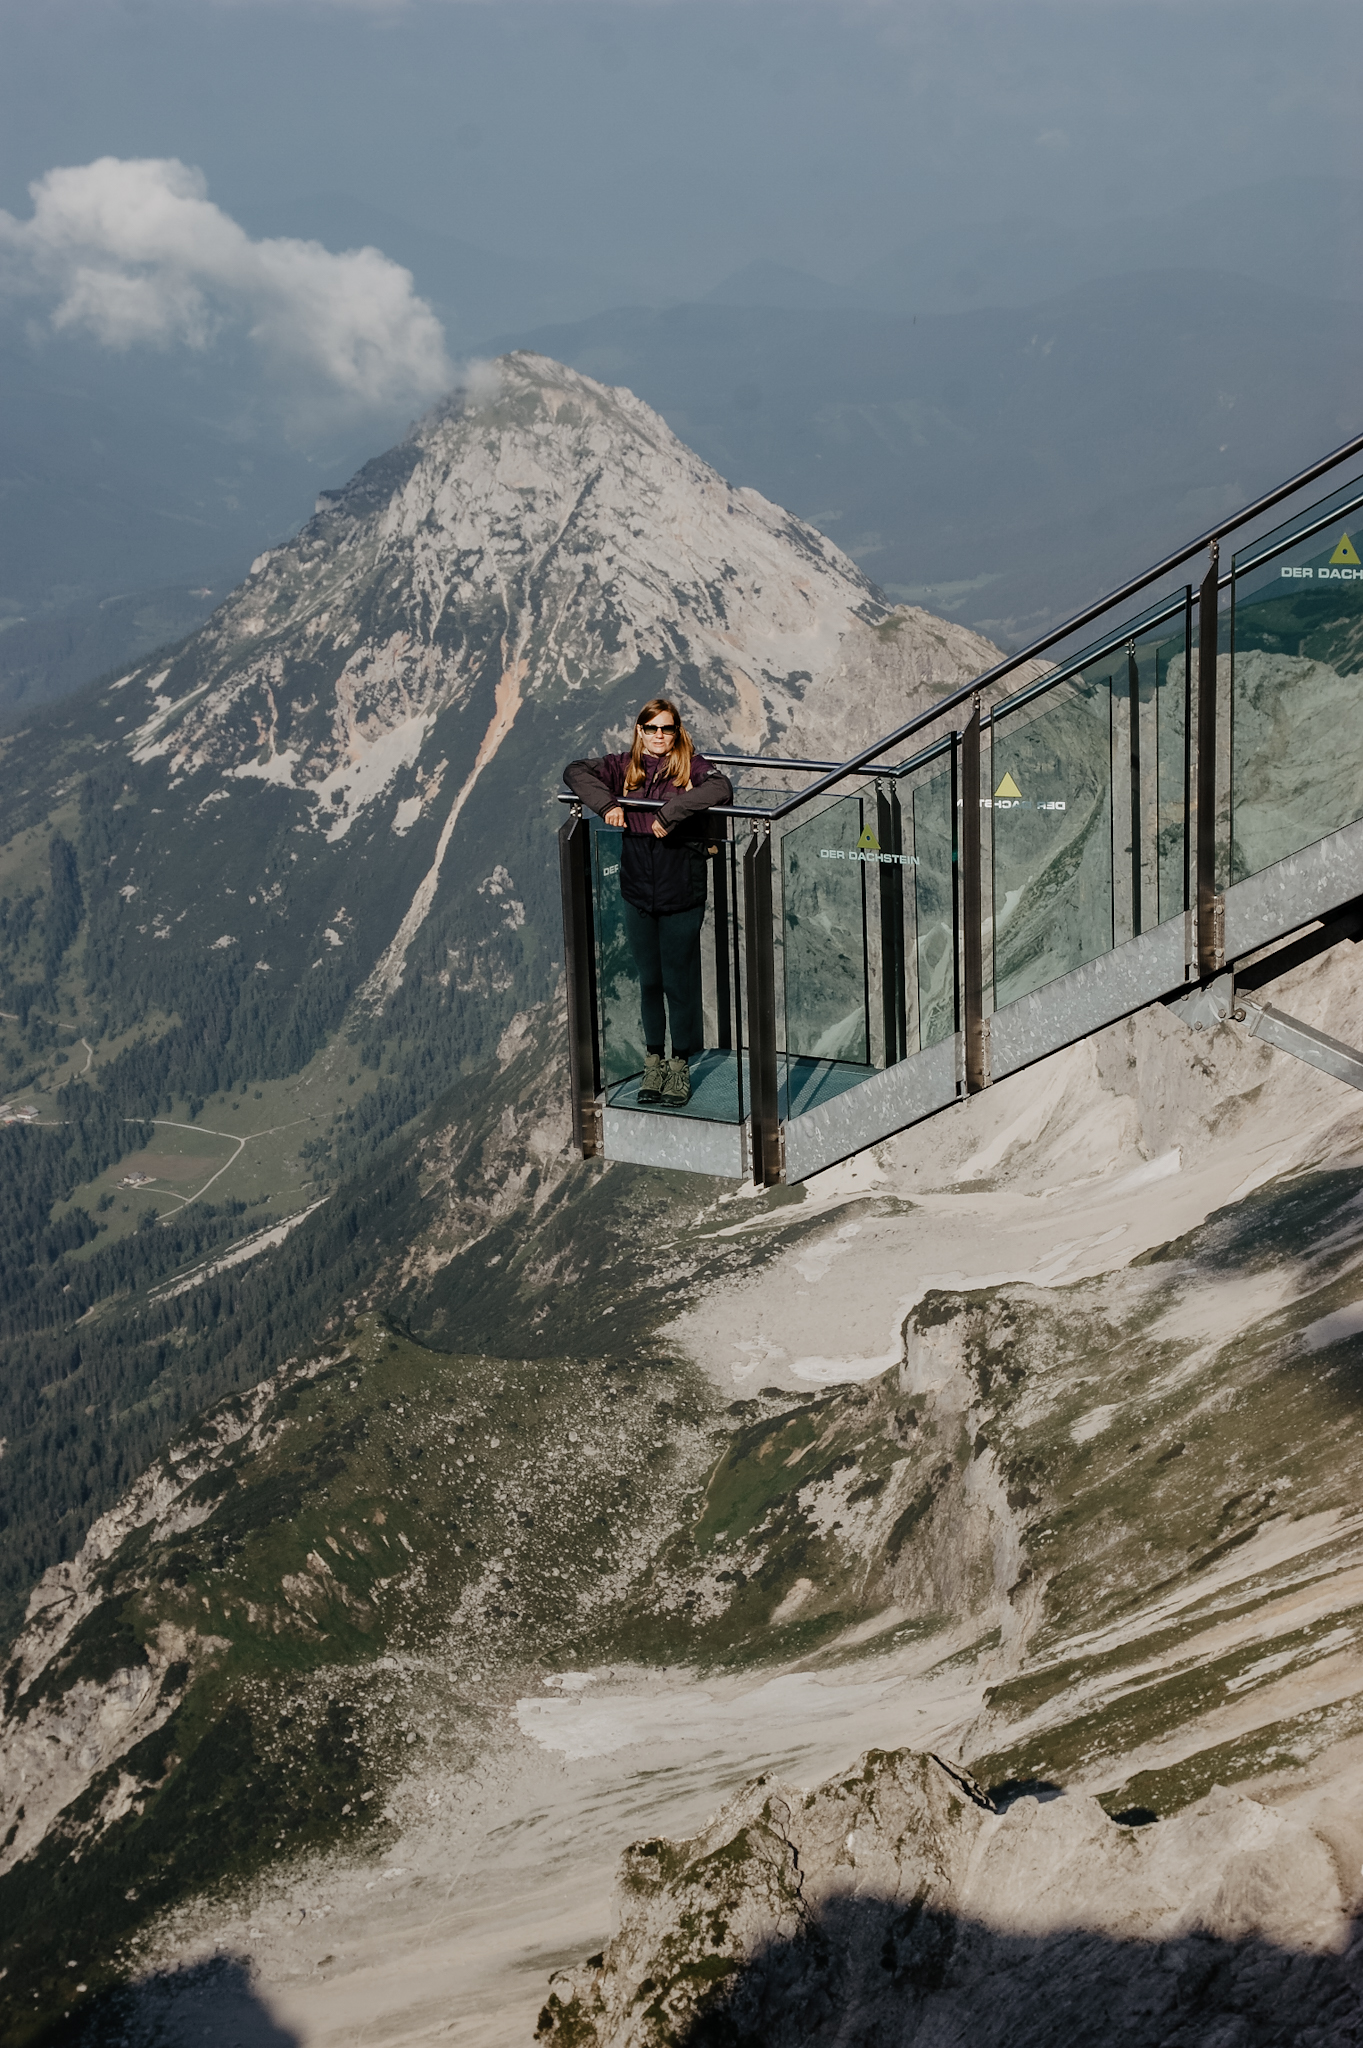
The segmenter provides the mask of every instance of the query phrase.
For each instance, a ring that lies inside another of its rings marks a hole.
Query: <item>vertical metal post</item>
[[[1137,936],[1142,932],[1142,817],[1139,668],[1135,650],[1135,641],[1130,640],[1127,649],[1129,728],[1131,850],[1131,901],[1132,935]]]
[[[983,952],[981,868],[981,698],[974,696],[970,718],[960,738],[960,836],[959,885],[962,934],[963,1020],[965,1084],[967,1094],[989,1086],[988,1038],[983,1011]]]
[[[865,861],[859,859],[857,871],[860,889],[863,1043],[863,1063],[869,1067],[872,1057],[871,1004],[871,972],[869,932],[867,867]],[[864,801],[856,798],[858,827],[857,850],[860,856],[866,828],[866,809]]]
[[[1224,965],[1224,904],[1216,889],[1216,862],[1218,583],[1219,544],[1215,539],[1210,542],[1208,567],[1199,592],[1199,623],[1196,761],[1196,922],[1197,968],[1200,978],[1216,974]]]
[[[904,934],[903,840],[901,808],[897,791],[886,792],[883,782],[876,780],[877,834],[881,851],[892,858],[879,864],[879,899],[882,995],[884,1019],[885,1064],[889,1067],[907,1055],[907,1019]]]
[[[590,830],[577,807],[558,833],[561,884],[573,1142],[585,1158],[600,1156],[602,1147],[601,1117],[597,1099],[600,1089],[600,1054],[597,1018],[594,942],[589,866]]]
[[[953,1028],[958,1035],[962,1031],[963,1014],[961,964],[961,924],[960,851],[962,837],[960,795],[961,769],[961,734],[952,733],[950,748],[950,783],[949,794],[951,829],[950,861],[950,888],[952,931],[952,964]]]
[[[765,824],[755,829],[744,855],[744,911],[746,946],[746,977],[751,1103],[752,1174],[755,1186],[772,1186],[780,1183],[783,1169],[779,1108],[779,1080],[776,1035],[776,1013],[770,829]]]
[[[736,844],[731,840],[726,852],[727,887],[731,907],[730,926],[730,951],[733,1024],[733,1047],[735,1058],[737,1110],[740,1126],[744,1133],[744,1157],[747,1162],[746,1127],[750,1094],[745,1078],[745,1040],[746,1032],[743,988],[744,920],[740,915],[739,863]]]
[[[1182,837],[1183,859],[1183,884],[1182,907],[1186,917],[1192,901],[1190,880],[1192,865],[1193,772],[1192,767],[1193,586],[1186,584],[1184,633],[1185,641],[1183,722],[1183,824]]]
[[[732,1006],[732,984],[730,968],[730,903],[728,873],[728,844],[722,842],[713,861],[714,875],[714,946],[717,1022],[717,1049],[730,1050],[734,1045]]]

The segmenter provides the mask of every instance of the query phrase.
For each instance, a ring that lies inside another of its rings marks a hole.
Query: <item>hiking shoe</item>
[[[637,1099],[640,1104],[657,1104],[661,1099],[668,1070],[667,1065],[661,1056],[648,1053],[637,1093]]]
[[[687,1058],[674,1056],[667,1064],[666,1076],[661,1093],[661,1100],[665,1106],[679,1107],[689,1102],[691,1095],[691,1080]]]

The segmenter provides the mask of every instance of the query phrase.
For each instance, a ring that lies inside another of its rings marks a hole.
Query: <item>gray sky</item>
[[[987,522],[991,605],[1026,538],[1084,590],[1197,514],[1188,490],[1229,505],[1355,430],[1361,413],[1352,325],[1363,286],[1363,0],[533,0],[0,0],[0,622],[116,591],[221,583],[308,515],[315,494],[391,443],[482,352],[532,341],[654,403],[707,461],[816,521],[889,587],[974,590]],[[1039,339],[994,315],[1086,290],[1047,374],[1028,368]],[[698,314],[685,307],[749,265],[790,266],[816,280],[746,276]],[[1144,451],[1147,511],[1127,460],[1108,478],[1098,442]],[[1005,623],[1031,616],[1026,548]]]
[[[881,0],[881,4],[707,0],[417,0],[376,6],[299,0],[6,0],[0,6],[0,205],[26,217],[28,184],[55,166],[84,164],[101,155],[175,157],[204,171],[210,197],[259,236],[279,232],[299,199],[340,192],[496,251],[598,273],[605,293],[663,298],[701,293],[750,259],[776,259],[845,281],[885,252],[933,229],[1021,214],[1061,224],[1164,209],[1223,189],[1292,174],[1362,176],[1363,11],[1354,0],[1046,4],[1048,0]]]

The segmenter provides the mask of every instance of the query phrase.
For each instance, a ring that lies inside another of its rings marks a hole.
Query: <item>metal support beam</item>
[[[989,1085],[988,1031],[983,1012],[983,955],[981,857],[981,707],[979,695],[974,696],[971,716],[960,738],[960,795],[958,847],[958,866],[962,930],[963,1025],[965,1092],[975,1093]]]
[[[1363,1053],[1324,1033],[1271,1007],[1245,1002],[1233,1015],[1245,1017],[1248,1034],[1292,1055],[1359,1090],[1363,1090]]]
[[[1233,976],[1227,973],[1169,1006],[1191,1029],[1210,1029],[1227,1020],[1246,1025],[1247,1034],[1289,1054],[1363,1092],[1363,1053],[1303,1022],[1266,1005],[1259,1005],[1237,995]]]
[[[1202,978],[1217,973],[1224,965],[1224,905],[1216,890],[1216,845],[1218,591],[1219,546],[1215,538],[1210,542],[1208,567],[1199,594],[1199,624],[1196,753],[1196,804],[1195,881],[1197,970]]]
[[[578,806],[558,833],[563,921],[573,1142],[585,1158],[601,1156],[601,1111],[597,1100],[600,1090],[600,1058],[596,1014],[595,955],[590,882],[590,832]]]
[[[754,830],[743,858],[744,916],[746,947],[746,996],[751,1104],[751,1147],[753,1182],[760,1187],[780,1184],[783,1169],[779,1106],[779,1081],[777,1051],[771,845],[769,829],[761,826]]]

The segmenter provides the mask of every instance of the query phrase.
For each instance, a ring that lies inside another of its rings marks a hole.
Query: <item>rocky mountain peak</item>
[[[889,615],[867,578],[826,539],[750,490],[732,487],[691,453],[645,404],[539,356],[506,357],[420,422],[406,442],[365,467],[345,490],[326,496],[300,536],[257,560],[250,577],[194,644],[184,689],[162,690],[138,737],[137,759],[166,758],[176,770],[285,783],[312,799],[312,820],[340,838],[357,810],[415,767],[434,722],[446,710],[473,712],[477,733],[469,768],[497,751],[524,701],[600,693],[638,671],[697,697],[722,718],[725,738],[750,746],[787,724],[808,680],[832,668],[849,633]]]
[[[660,689],[680,699],[703,745],[760,753],[784,742],[822,755],[880,731],[991,661],[995,651],[974,634],[907,607],[890,608],[863,572],[813,528],[706,466],[639,398],[524,352],[489,365],[319,507],[300,535],[258,559],[245,583],[168,665],[148,665],[109,692],[110,740],[128,753],[177,874],[199,874],[203,857],[184,843],[190,822],[217,847],[276,846],[272,865],[224,878],[235,900],[225,934],[274,968],[265,922],[242,917],[240,897],[259,910],[286,864],[296,905],[305,868],[317,871],[319,924],[303,951],[323,957],[365,929],[352,963],[374,1001],[402,986],[412,941],[459,861],[455,847],[474,791],[530,804],[540,849],[561,761],[627,734],[634,705]],[[158,857],[149,838],[127,883],[144,897],[138,935],[170,933],[185,907],[180,884],[165,898],[160,925],[145,915]]]

